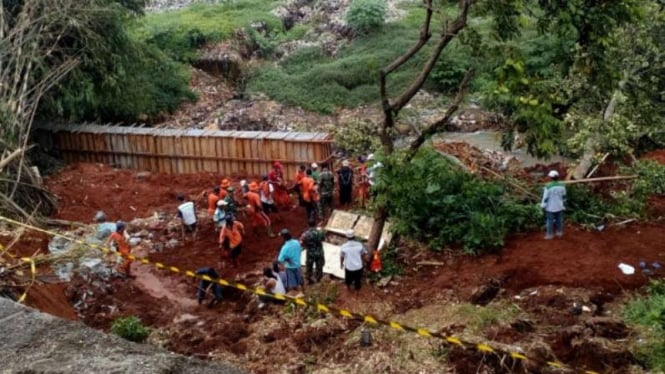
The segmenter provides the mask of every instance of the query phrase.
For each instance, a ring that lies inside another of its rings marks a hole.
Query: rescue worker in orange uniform
[[[231,183],[229,179],[225,178],[223,180],[222,178],[220,185],[220,189],[219,198],[221,199],[225,199],[228,193],[228,189],[231,187]]]
[[[306,167],[303,165],[301,165],[296,173],[294,180],[294,185],[292,188],[293,192],[294,190],[298,196],[300,206],[305,206],[303,198],[302,189],[302,181],[306,176]]]
[[[238,258],[241,252],[243,237],[245,233],[244,226],[241,222],[235,221],[234,216],[229,216],[226,220],[226,224],[219,234],[219,246],[222,251],[222,258],[230,258],[233,266],[238,268],[239,262]]]
[[[120,265],[118,270],[122,272],[126,276],[132,278],[136,278],[130,273],[132,260],[131,260],[126,256],[129,256],[131,252],[130,246],[124,235],[125,227],[125,223],[122,221],[118,221],[116,224],[116,229],[108,238],[105,243],[105,247],[112,243],[113,245],[122,256],[123,257],[123,261]]]
[[[310,169],[306,171],[306,175],[301,181],[301,189],[302,197],[306,211],[308,221],[316,221],[318,217],[318,205],[317,207],[318,200],[318,192],[317,192],[314,179],[312,177],[312,170]]]
[[[278,208],[292,208],[291,203],[291,199],[287,190],[286,181],[284,177],[283,170],[281,163],[276,160],[273,164],[273,168],[268,175],[269,182],[273,185],[274,189],[273,195],[275,203]]]
[[[265,226],[268,236],[272,238],[276,236],[272,233],[270,217],[263,211],[263,207],[260,196],[259,189],[259,184],[254,181],[248,184],[248,191],[245,196],[248,202],[247,208],[250,216],[250,221],[253,227],[260,225]]]
[[[216,186],[217,187],[214,187],[212,192],[209,192],[207,196],[208,210],[208,214],[212,217],[214,213],[217,205],[216,205],[220,198],[219,193],[220,195],[220,188]]]

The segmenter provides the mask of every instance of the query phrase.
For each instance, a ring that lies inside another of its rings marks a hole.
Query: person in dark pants
[[[354,173],[352,168],[351,168],[348,160],[344,160],[342,163],[342,167],[337,171],[338,176],[339,190],[339,202],[341,206],[352,204],[353,200],[353,195],[352,195],[354,179]]]
[[[350,289],[352,283],[356,291],[361,288],[361,284],[363,269],[364,257],[368,253],[364,245],[354,239],[355,235],[353,230],[351,229],[346,231],[346,235],[348,241],[341,246],[340,253],[340,268],[345,269],[345,285]]]
[[[300,236],[300,242],[303,249],[307,251],[306,262],[306,278],[310,284],[320,282],[323,276],[323,269],[325,262],[323,247],[323,241],[325,237],[322,231],[316,228],[316,222],[311,219],[308,223],[309,228]],[[315,265],[316,271],[315,280],[313,277],[313,269]]]
[[[200,279],[199,286],[197,292],[197,298],[200,306],[205,298],[210,288],[212,290],[214,297],[209,303],[207,307],[212,307],[220,302],[222,298],[222,292],[221,285],[213,281],[203,280],[205,279]],[[218,274],[212,267],[205,267],[197,270],[195,274],[198,276],[207,276],[215,280],[220,278]]]

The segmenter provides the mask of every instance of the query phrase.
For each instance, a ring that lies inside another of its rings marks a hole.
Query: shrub
[[[629,323],[634,325],[641,335],[640,344],[633,348],[634,352],[639,359],[644,362],[649,369],[660,372],[665,371],[665,282],[660,281],[652,281],[648,288],[648,292],[646,296],[637,298],[628,304],[624,311],[624,317]]]
[[[353,0],[347,13],[346,18],[348,24],[356,34],[365,34],[378,29],[384,24],[387,9],[385,0]]]
[[[355,120],[351,122],[337,125],[328,125],[326,129],[333,134],[335,145],[341,150],[353,155],[357,155],[369,153],[380,148],[377,125],[368,121]]]
[[[512,198],[507,194],[503,185],[496,183],[485,182],[454,165],[431,149],[425,148],[420,151],[410,164],[404,166],[397,157],[389,159],[379,175],[377,187],[380,193],[378,198],[387,205],[393,221],[393,228],[396,233],[430,244],[432,249],[439,250],[447,246],[461,246],[466,253],[473,254],[498,249],[503,246],[506,235],[536,227],[542,220],[540,209],[533,203],[522,203]]]
[[[113,333],[125,339],[135,342],[144,342],[149,335],[150,331],[147,327],[144,326],[139,318],[134,316],[117,318],[113,323],[111,329]]]

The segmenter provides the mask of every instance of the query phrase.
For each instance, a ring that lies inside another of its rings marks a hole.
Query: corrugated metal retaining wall
[[[109,164],[118,167],[165,173],[194,173],[204,171],[219,173],[223,175],[237,175],[258,176],[269,171],[274,160],[278,160],[284,165],[286,176],[290,178],[295,174],[298,165],[314,162],[320,163],[329,159],[332,153],[332,136],[324,133],[234,131],[159,129],[140,127],[105,126],[95,125],[70,125],[54,126],[37,126],[35,134],[37,142],[48,149],[57,149],[66,162],[93,162]]]

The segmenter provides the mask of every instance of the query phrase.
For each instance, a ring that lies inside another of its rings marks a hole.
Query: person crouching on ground
[[[238,258],[241,252],[243,237],[245,233],[243,224],[235,220],[235,218],[231,216],[226,216],[226,224],[220,233],[219,240],[219,246],[222,251],[222,258],[230,258],[233,266],[237,268],[239,266],[239,262]]]
[[[213,280],[200,279],[199,285],[197,291],[197,298],[199,306],[203,301],[210,290],[212,290],[214,297],[209,303],[208,306],[209,308],[219,303],[222,299],[222,290],[221,285],[216,282],[219,277],[218,273],[211,267],[204,267],[197,270],[195,274],[198,276],[207,276]]]
[[[278,273],[269,267],[265,267],[263,270],[263,274],[262,285],[267,293],[271,295],[279,294],[284,295],[286,291],[284,284]],[[259,308],[263,308],[265,304],[269,302],[279,304],[283,304],[285,300],[281,300],[268,296],[259,296]]]
[[[122,256],[123,260],[121,264],[118,268],[119,271],[127,277],[131,278],[135,278],[131,273],[131,265],[132,261],[127,257],[131,254],[131,249],[129,244],[124,234],[125,228],[125,223],[122,221],[118,221],[115,225],[116,229],[108,238],[105,242],[103,246],[109,246],[107,245],[112,244]]]
[[[354,231],[350,229],[345,233],[348,241],[341,246],[340,253],[340,268],[345,270],[345,284],[349,290],[353,283],[355,290],[359,290],[361,286],[364,258],[367,254],[367,250],[363,244],[355,240],[355,236]]]
[[[193,201],[185,201],[185,196],[182,194],[177,194],[176,199],[180,204],[177,209],[177,216],[181,219],[182,225],[182,238],[184,242],[186,233],[191,233],[194,241],[196,240],[197,228],[197,218]]]
[[[303,284],[303,279],[301,269],[301,247],[299,242],[293,238],[288,229],[281,229],[280,236],[284,239],[284,243],[282,246],[277,259],[286,269],[287,279],[287,283],[285,286],[287,291],[298,290]]]
[[[563,211],[565,210],[566,188],[559,180],[559,173],[555,170],[553,170],[548,173],[548,177],[552,180],[545,185],[541,206],[545,210],[546,218],[546,234],[545,239],[549,240],[553,238],[554,226],[556,226],[556,235],[561,238],[563,234]]]

